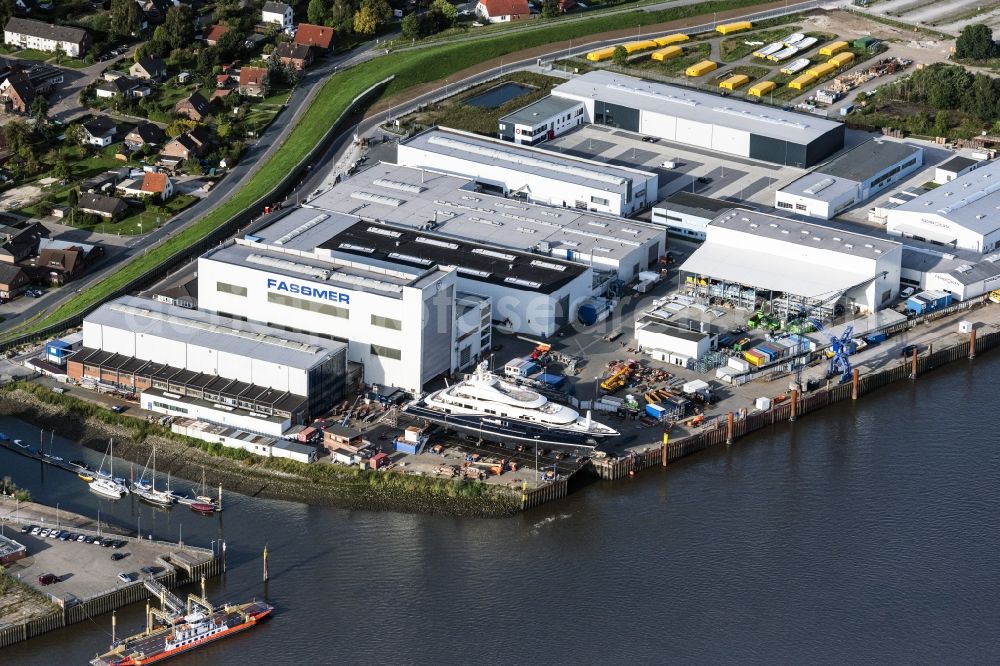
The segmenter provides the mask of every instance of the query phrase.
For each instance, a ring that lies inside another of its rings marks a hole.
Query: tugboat
[[[180,601],[168,593],[164,595],[171,610],[147,612],[147,627],[143,632],[112,643],[108,652],[95,658],[90,662],[92,666],[145,666],[195,649],[254,627],[274,611],[273,606],[261,601],[253,601],[241,604],[214,607],[202,597],[189,596],[186,612]],[[177,603],[170,603],[172,597]]]

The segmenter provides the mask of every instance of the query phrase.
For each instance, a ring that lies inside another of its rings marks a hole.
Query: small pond
[[[464,104],[481,108],[492,109],[496,108],[511,100],[523,95],[535,89],[526,85],[510,82],[506,82],[481,93],[464,101]]]

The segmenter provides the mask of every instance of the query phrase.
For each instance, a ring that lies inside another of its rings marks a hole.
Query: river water
[[[229,574],[209,583],[209,596],[219,603],[266,595],[277,613],[258,629],[176,660],[176,664],[529,663],[855,663],[859,662],[988,663],[1000,657],[1000,492],[1000,441],[993,418],[1000,354],[989,354],[969,366],[959,364],[866,397],[748,437],[728,450],[720,448],[622,482],[594,484],[560,502],[505,521],[347,511],[230,495],[223,514],[204,518],[179,507],[166,513],[126,501],[112,505],[87,492],[76,478],[6,452],[0,453],[0,470],[31,490],[40,501],[135,527],[159,537],[205,544],[226,538]],[[82,664],[109,644],[109,615],[0,650],[2,664]],[[119,612],[119,629],[139,626],[143,621],[141,604]],[[266,541],[272,554],[269,588],[261,584],[261,552]],[[32,428],[7,421],[0,430],[31,436]],[[68,459],[71,445],[56,439],[56,447]]]

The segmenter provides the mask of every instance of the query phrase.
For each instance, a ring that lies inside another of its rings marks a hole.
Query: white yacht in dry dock
[[[488,434],[503,441],[534,442],[553,445],[594,447],[602,440],[620,434],[612,428],[592,420],[589,411],[585,417],[570,407],[549,401],[545,396],[537,392],[502,379],[489,371],[488,364],[484,360],[469,379],[429,394],[411,403],[404,409],[406,413],[464,431]]]

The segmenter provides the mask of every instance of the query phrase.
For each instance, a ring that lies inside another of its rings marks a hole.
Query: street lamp
[[[60,507],[59,503],[57,503],[56,508],[57,526],[57,530],[60,526],[60,522],[59,507]]]

